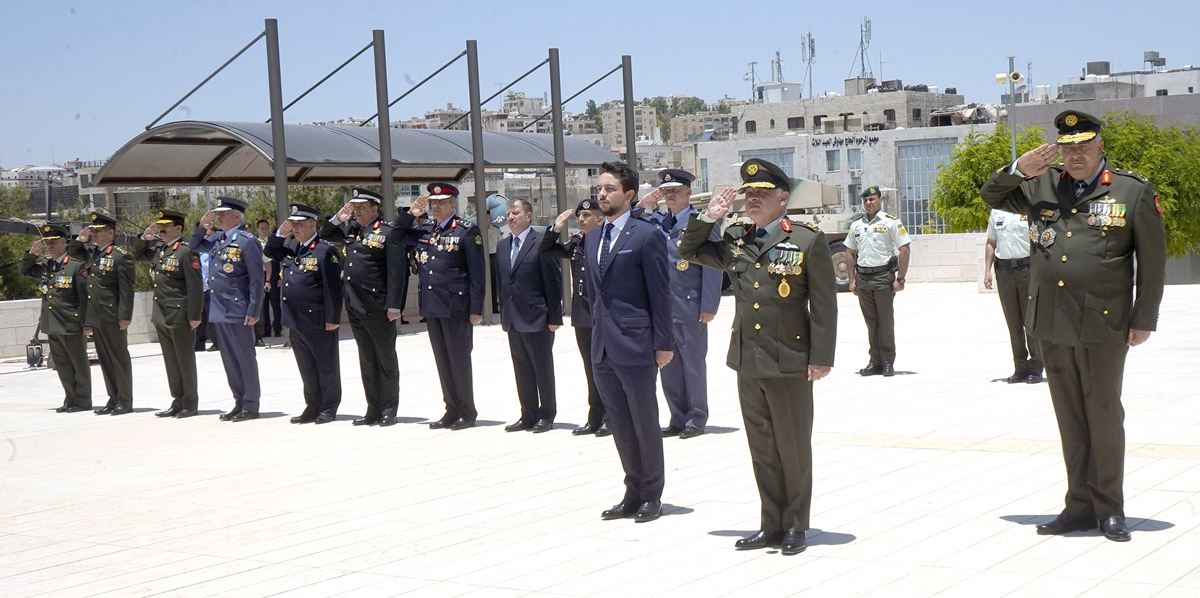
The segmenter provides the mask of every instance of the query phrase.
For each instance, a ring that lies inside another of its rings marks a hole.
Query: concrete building
[[[626,147],[625,126],[625,109],[623,104],[616,104],[615,107],[604,109],[602,113],[603,125],[604,145],[619,153]],[[636,139],[655,140],[657,131],[656,110],[653,106],[644,106],[639,104],[634,106],[634,130]]]
[[[845,80],[846,95],[828,94],[817,98],[741,105],[731,109],[735,119],[731,132],[740,138],[773,137],[784,135],[834,133],[852,131],[877,131],[901,128],[917,128],[930,126],[930,115],[964,103],[964,97],[956,93],[940,93],[937,88],[921,85],[904,87],[899,79],[876,85],[874,78],[855,78]]]
[[[733,124],[733,116],[727,113],[723,114],[711,111],[673,117],[670,121],[669,143],[679,143],[701,141],[721,141],[729,139]]]
[[[564,131],[571,136],[584,135],[601,134],[601,127],[592,119],[583,115],[573,115],[564,119]]]
[[[460,108],[454,107],[451,103],[447,103],[445,109],[439,109],[425,113],[426,128],[431,129],[444,129],[452,122],[468,114],[468,111]],[[459,121],[451,128],[458,130],[469,130],[469,116]]]

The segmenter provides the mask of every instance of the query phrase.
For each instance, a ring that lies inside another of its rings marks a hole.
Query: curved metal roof
[[[271,124],[246,122],[181,121],[158,126],[132,139],[113,155],[93,179],[96,186],[141,185],[147,186],[270,185],[274,183]],[[285,127],[288,183],[293,184],[372,184],[380,181],[378,129],[365,127],[330,127],[290,124]],[[399,182],[459,181],[472,169],[471,132],[459,130],[392,129],[391,133],[394,179]],[[554,168],[553,137],[545,134],[483,132],[484,165],[491,168]],[[591,143],[564,137],[565,165],[570,168],[593,167],[615,158],[611,152]]]

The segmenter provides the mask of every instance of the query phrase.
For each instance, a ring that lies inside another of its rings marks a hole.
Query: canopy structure
[[[177,186],[274,185],[272,133],[269,123],[239,122],[181,121],[155,127],[131,140],[112,156],[95,176],[94,186]],[[366,127],[336,127],[290,124],[285,127],[288,184],[329,185],[371,185],[380,183],[379,130]],[[393,177],[396,182],[459,181],[473,168],[471,132],[463,130],[392,129],[391,134]],[[551,134],[483,132],[484,166],[494,168],[554,168],[555,158]],[[616,158],[611,152],[595,144],[564,137],[564,155],[566,168],[591,168]]]

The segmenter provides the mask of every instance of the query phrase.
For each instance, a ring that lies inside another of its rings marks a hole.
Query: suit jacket
[[[497,252],[497,273],[500,285],[500,309],[502,330],[528,333],[546,331],[551,324],[562,325],[562,291],[561,270],[558,260],[538,250],[542,240],[543,233],[531,228],[526,236],[526,240],[519,248],[515,263],[512,262],[511,251],[513,235],[499,241]]]
[[[206,238],[202,227],[196,225],[189,244],[194,251],[209,253],[208,286],[211,292],[209,323],[243,323],[247,314],[257,317],[261,314],[264,291],[265,275],[261,243],[252,235],[240,227],[232,231],[223,231]]]
[[[444,231],[427,218],[419,222],[407,211],[403,211],[398,218],[393,234],[401,244],[414,247],[419,270],[420,315],[427,318],[450,318],[467,320],[471,314],[482,315],[485,274],[485,259],[481,234],[477,226],[454,215]]]
[[[548,228],[542,235],[539,251],[555,259],[569,259],[572,273],[572,294],[571,325],[576,328],[592,328],[592,321],[590,300],[587,290],[587,274],[590,269],[587,264],[582,234],[573,234],[566,243],[559,243],[559,234]]]
[[[700,312],[716,314],[719,307],[723,275],[720,269],[703,266],[693,266],[680,256],[679,247],[685,230],[691,218],[697,212],[688,206],[680,215],[676,216],[674,224],[668,227],[663,227],[669,213],[665,211],[643,212],[639,217],[658,226],[666,237],[667,243],[669,270],[673,295],[673,318],[674,322],[689,323],[698,322]],[[708,238],[715,241],[721,238],[720,226],[714,226]]]
[[[286,328],[310,331],[323,331],[326,324],[335,324],[341,321],[343,302],[343,292],[339,251],[332,243],[319,238],[303,245],[294,239],[273,236],[267,239],[264,253],[279,264],[283,271],[281,298],[282,323]]]
[[[82,333],[84,315],[87,309],[86,268],[84,261],[65,253],[59,260],[43,259],[25,252],[19,266],[20,273],[39,279],[39,290],[42,296],[41,313],[39,324],[41,331],[49,336],[77,335]]]
[[[599,361],[606,357],[616,365],[642,366],[655,364],[654,352],[673,350],[672,304],[665,238],[654,224],[631,217],[614,240],[604,267],[595,266],[590,269],[588,293],[592,300],[593,331],[592,342],[593,362]],[[604,222],[600,227],[584,237],[588,265],[597,265]]]
[[[391,238],[395,227],[390,223],[377,218],[365,226],[360,226],[354,219],[338,226],[332,221],[325,222],[319,235],[323,239],[344,243],[345,263],[342,270],[343,292],[346,308],[357,314],[371,315],[390,310],[399,310],[402,304],[408,265],[406,245]]]
[[[1125,345],[1130,328],[1155,331],[1164,284],[1166,256],[1166,238],[1159,200],[1151,184],[1142,175],[1107,166],[1083,194],[1076,199],[1071,178],[1060,168],[1054,166],[1040,176],[1026,180],[1008,173],[1006,165],[983,185],[980,195],[992,207],[1030,216],[1031,228],[1031,275],[1026,330],[1035,338],[1060,345],[1090,347]],[[1132,293],[1136,284],[1136,303]]]
[[[770,378],[806,376],[808,364],[832,366],[834,361],[837,318],[836,282],[826,236],[817,229],[783,219],[779,228],[758,247],[746,234],[752,228],[745,224],[731,224],[719,241],[707,240],[715,223],[693,218],[689,223],[679,249],[684,258],[699,264],[726,269],[734,287],[736,309],[727,361],[728,366],[749,377]]]
[[[150,271],[154,284],[154,303],[151,323],[164,327],[190,327],[189,321],[201,321],[204,302],[204,291],[199,257],[181,240],[176,240],[169,244],[160,241],[148,242],[139,237],[134,246],[135,259],[150,261]]]

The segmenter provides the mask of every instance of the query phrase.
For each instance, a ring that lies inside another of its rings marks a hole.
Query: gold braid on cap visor
[[[1095,131],[1086,131],[1084,132],[1059,136],[1056,141],[1057,144],[1074,144],[1089,141],[1097,136]]]
[[[777,184],[767,181],[762,181],[758,182],[751,182],[745,183],[738,189],[755,188],[766,188],[770,189],[777,188]]]

